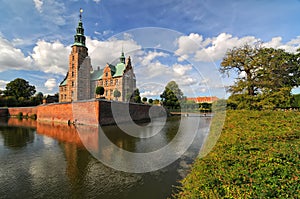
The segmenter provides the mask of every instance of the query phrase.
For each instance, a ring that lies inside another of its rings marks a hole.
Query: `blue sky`
[[[216,95],[221,98],[227,96],[223,88],[233,83],[233,79],[221,77],[218,71],[219,64],[227,49],[247,43],[252,44],[258,41],[263,41],[265,46],[284,49],[293,53],[300,45],[300,26],[298,22],[300,18],[300,1],[296,0],[281,1],[277,0],[248,0],[243,1],[235,0],[220,1],[214,0],[156,0],[146,1],[130,0],[124,1],[116,0],[0,0],[0,89],[4,89],[6,83],[18,77],[24,78],[46,95],[58,92],[58,85],[63,79],[67,71],[69,55],[79,17],[79,9],[83,8],[83,20],[89,51],[94,69],[104,66],[107,62],[111,63],[116,62],[123,46],[126,56],[131,56],[137,78],[137,85],[145,97],[157,98],[168,81],[175,80],[187,96],[195,96]]]

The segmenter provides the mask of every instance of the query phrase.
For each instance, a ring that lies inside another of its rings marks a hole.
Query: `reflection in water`
[[[0,121],[0,195],[4,198],[14,198],[18,197],[27,198],[100,198],[167,198],[174,191],[173,187],[188,169],[188,166],[196,156],[203,139],[204,132],[200,133],[195,139],[194,143],[183,157],[167,167],[154,172],[142,174],[134,174],[117,171],[104,165],[92,156],[88,151],[100,151],[99,142],[98,127],[88,126],[79,126],[80,130],[80,138],[77,132],[77,130],[74,126],[47,124],[38,123],[28,120],[19,121],[13,118],[8,121]],[[103,127],[106,136],[116,145],[128,151],[140,152],[151,151],[156,149],[171,141],[176,133],[178,128],[178,119],[175,117],[169,119],[161,134],[153,136],[152,141],[145,139],[134,138],[123,133],[115,126],[109,126]],[[114,152],[110,146],[105,147],[102,152],[106,158],[110,159],[114,158]],[[207,129],[211,121],[203,121]]]

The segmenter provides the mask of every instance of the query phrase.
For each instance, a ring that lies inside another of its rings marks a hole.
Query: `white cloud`
[[[150,51],[148,52],[147,52],[145,56],[144,55],[142,59],[141,62],[142,60],[142,65],[147,65],[149,64],[158,57],[168,57],[169,55],[167,53],[154,51]]]
[[[36,45],[33,49],[32,57],[38,70],[45,71],[43,72],[49,73],[65,75],[67,71],[68,67],[68,55],[70,54],[71,48],[69,47],[64,46],[63,44],[58,41],[52,42],[54,43],[47,42],[43,40],[39,40]]]
[[[264,47],[280,49],[283,49],[287,51],[288,52],[295,53],[300,46],[300,36],[299,36],[295,39],[293,39],[285,44],[282,41],[282,37],[275,37],[271,39],[272,40],[263,44]]]
[[[35,8],[41,13],[42,11],[43,1],[41,0],[33,0],[34,4],[35,4]]]
[[[190,59],[194,61],[203,62],[212,62],[220,60],[223,58],[228,49],[232,49],[234,47],[240,47],[246,44],[254,45],[262,40],[253,36],[247,36],[239,38],[240,37],[234,37],[230,34],[224,33],[219,34],[217,37],[203,39],[203,36],[195,33],[191,33],[190,35],[186,36],[182,36],[176,40],[178,48],[175,53],[179,56],[178,61],[181,61]],[[291,40],[284,44],[281,37],[274,37],[269,41],[263,42],[263,46],[273,48],[279,49],[283,49],[289,52],[294,53],[300,46],[300,35],[296,38]]]
[[[0,80],[0,90],[4,90],[6,86],[7,83],[9,83],[9,81]]]
[[[186,74],[186,72],[191,70],[192,69],[192,65],[188,64],[189,65],[183,65],[176,63],[172,66],[173,71],[177,74],[177,75],[182,76]]]
[[[125,40],[112,39],[105,41],[100,41],[87,37],[87,39],[86,43],[89,50],[89,55],[90,55],[93,67],[95,68],[99,66],[103,69],[105,67],[106,63],[114,63],[118,62],[122,51],[122,45],[126,57],[131,56],[135,53],[134,52],[141,49],[141,45],[140,47],[133,39]]]
[[[192,33],[188,36],[181,36],[178,40],[178,48],[175,52],[180,56],[178,60],[181,61],[190,57],[195,61],[206,62],[216,61],[222,59],[228,49],[232,48],[236,46],[241,46],[245,44],[254,44],[260,40],[252,36],[248,36],[240,38],[236,37],[226,33],[222,33],[216,37],[204,39],[201,35]]]
[[[47,80],[44,84],[44,86],[48,89],[46,90],[51,91],[58,86],[55,79],[53,78],[51,78]]]
[[[0,36],[0,47],[1,45],[0,52],[0,62],[1,68],[0,66],[0,71],[11,70],[11,69],[20,70],[24,70],[33,69],[31,56],[27,56],[27,58],[20,49],[14,47],[9,41],[5,39]]]
[[[100,4],[101,0],[93,0],[94,2],[98,4],[99,2]]]

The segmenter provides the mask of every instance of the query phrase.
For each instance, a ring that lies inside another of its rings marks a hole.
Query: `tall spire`
[[[120,59],[120,62],[125,64],[125,58],[123,50],[123,43],[122,45],[122,51]]]
[[[84,30],[82,20],[82,16],[83,10],[84,9],[80,8],[79,20],[78,25],[76,29],[76,35],[74,35],[74,44],[72,45],[80,46],[84,46],[85,48],[85,41],[86,39],[84,35]]]

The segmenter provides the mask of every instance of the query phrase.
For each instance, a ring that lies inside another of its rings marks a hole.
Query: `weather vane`
[[[81,21],[82,17],[83,9],[81,7],[80,9],[80,15],[79,16]]]

